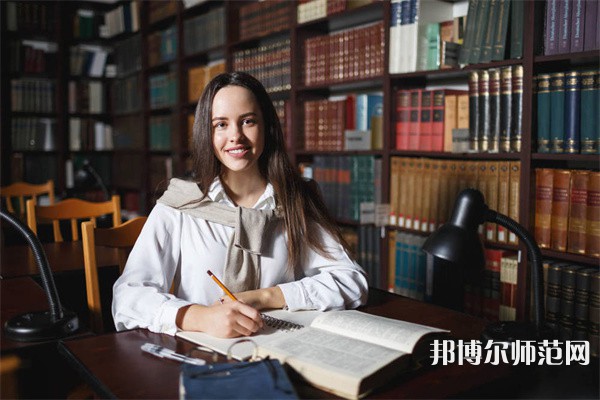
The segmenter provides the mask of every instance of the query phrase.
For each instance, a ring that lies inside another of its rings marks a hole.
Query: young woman
[[[280,123],[269,96],[259,81],[244,72],[220,74],[208,84],[198,103],[193,131],[196,182],[174,179],[151,213],[129,257],[125,270],[114,286],[113,315],[117,331],[140,326],[156,332],[174,334],[178,329],[203,331],[218,337],[249,336],[263,326],[258,309],[286,308],[292,311],[311,309],[322,310],[354,308],[365,302],[368,290],[364,271],[352,260],[337,227],[328,216],[318,190],[299,175],[287,157]],[[240,302],[230,300],[208,274],[208,269],[222,280]]]

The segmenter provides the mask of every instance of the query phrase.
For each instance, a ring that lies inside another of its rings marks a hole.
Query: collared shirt
[[[168,206],[158,203],[153,209],[129,257],[124,271],[114,285],[112,311],[117,330],[141,327],[156,332],[175,334],[178,330],[175,320],[179,308],[192,304],[211,305],[224,293],[206,273],[209,269],[218,277],[223,276],[227,247],[235,228],[197,218]],[[288,265],[287,235],[282,222],[269,240],[269,244],[260,257],[260,288],[278,286],[282,290],[288,310],[328,310],[358,307],[366,301],[368,289],[365,274],[361,267],[348,256],[339,242],[323,229],[319,230],[320,239],[331,258],[324,257],[306,245],[303,250],[299,268],[295,272]],[[215,179],[207,194],[213,201],[235,207],[226,193],[219,179]],[[275,209],[274,187],[269,183],[265,191],[252,208],[256,209]],[[169,290],[175,282],[175,294],[170,294]]]

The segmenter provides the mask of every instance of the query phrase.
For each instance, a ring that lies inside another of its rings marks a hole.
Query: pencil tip
[[[214,274],[209,270],[207,270],[208,275],[211,276]]]

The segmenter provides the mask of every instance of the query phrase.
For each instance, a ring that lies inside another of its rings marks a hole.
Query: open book
[[[269,328],[250,338],[258,345],[258,355],[263,357],[268,356],[275,358],[288,365],[312,385],[346,398],[359,398],[400,372],[408,370],[415,358],[421,358],[429,352],[428,338],[449,332],[440,329],[382,317],[353,310],[322,312],[313,311],[291,312],[279,310],[264,313],[273,317],[305,326],[304,328],[292,330],[280,330]],[[178,336],[213,349],[224,354],[236,339],[221,339],[197,332],[178,332]],[[233,355],[238,359],[251,357],[254,346],[246,342],[233,347]]]

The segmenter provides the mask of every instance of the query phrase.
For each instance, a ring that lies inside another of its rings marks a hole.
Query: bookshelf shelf
[[[342,151],[330,151],[324,150],[326,151],[310,150],[296,150],[295,154],[299,156],[303,156],[326,155],[333,155],[340,156],[344,155],[348,156],[355,155],[363,155],[382,156],[385,152],[378,150],[364,150],[346,151],[348,150]]]
[[[384,6],[384,2],[376,1],[375,2],[340,12],[329,15],[325,17],[312,20],[297,25],[297,29],[301,30],[325,33],[341,29],[347,26],[354,26],[369,23],[383,19]]]
[[[518,153],[458,153],[436,152],[390,150],[390,155],[395,156],[424,157],[459,160],[463,159],[470,160],[520,160],[522,156]]]
[[[325,91],[333,93],[337,93],[348,92],[358,90],[364,90],[381,88],[383,84],[383,76],[377,77],[359,78],[360,79],[342,81],[329,84],[309,85],[310,86],[303,85],[298,87],[295,91],[301,94],[307,92],[321,92]]]
[[[600,265],[600,257],[595,257],[577,254],[556,251],[545,249],[541,249],[543,256],[549,258],[573,263],[593,265],[597,266]]]
[[[598,50],[591,50],[582,52],[548,55],[539,55],[534,58],[534,63],[538,66],[548,64],[553,67],[557,67],[562,68],[562,65],[571,65],[575,66],[585,64],[598,64]]]
[[[600,157],[596,154],[561,154],[539,153],[534,153],[531,157],[533,161],[538,160],[563,161],[575,161],[582,162],[597,163],[597,167],[600,166]]]

